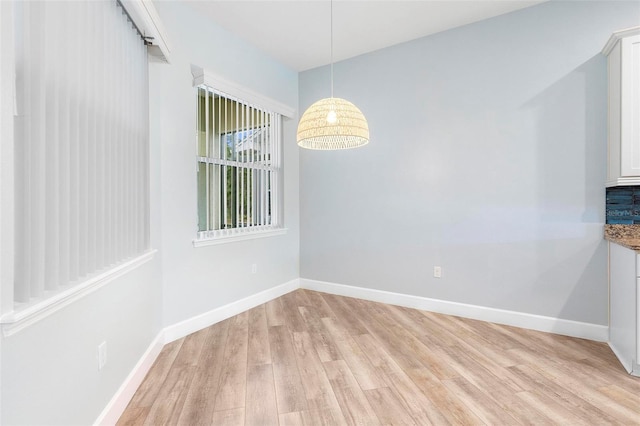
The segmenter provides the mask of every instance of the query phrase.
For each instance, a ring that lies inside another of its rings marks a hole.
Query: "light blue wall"
[[[300,277],[598,324],[607,325],[607,250],[603,238],[606,149],[606,59],[599,52],[613,31],[640,23],[640,2],[551,2],[386,49],[335,64],[335,95],[352,101],[366,114],[371,130],[371,144],[361,149],[339,152],[300,152],[301,253]],[[306,109],[314,100],[328,96],[328,68],[307,71],[300,75],[300,111]],[[433,265],[443,267],[443,278],[433,279]]]
[[[161,305],[158,267],[160,262],[156,259],[131,272],[97,291],[14,335],[2,340],[2,425],[88,425],[93,423],[109,402],[160,330],[160,311]],[[98,370],[97,347],[103,341],[107,341],[107,363],[102,370]]]
[[[299,274],[298,154],[295,139],[296,119],[284,122],[284,190],[286,235],[205,247],[194,248],[192,242],[197,232],[197,207],[195,145],[196,92],[192,85],[191,64],[195,65],[289,106],[297,109],[298,93],[298,74],[215,24],[180,2],[170,1],[156,4],[169,38],[172,51],[171,64],[151,67],[151,76],[154,89],[151,102],[158,105],[159,113],[150,123],[158,132],[157,136],[161,149],[163,292],[164,301],[163,310],[164,325],[171,325],[297,278]],[[251,264],[257,264],[257,274],[251,274]]]

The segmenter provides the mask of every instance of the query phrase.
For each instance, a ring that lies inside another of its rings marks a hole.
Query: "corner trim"
[[[164,333],[162,330],[151,343],[145,352],[137,363],[94,423],[96,425],[115,425],[126,408],[128,404],[139,387],[163,348],[164,344]]]
[[[164,330],[164,343],[166,344],[176,340],[238,314],[300,288],[300,279],[295,279],[290,281],[263,291],[196,316],[167,327]]]
[[[601,52],[603,55],[607,56],[613,49],[616,43],[620,40],[627,37],[636,35],[640,34],[640,26],[635,26],[637,27],[633,27],[617,31],[612,34],[606,43]]]
[[[6,313],[0,317],[0,322],[4,337],[8,337],[17,333],[23,329],[43,319],[79,299],[97,290],[117,278],[133,270],[152,259],[157,251],[154,249],[146,252],[134,258],[124,262],[81,283],[71,287],[44,299],[32,305],[27,305],[11,312]]]
[[[433,312],[513,326],[517,327],[604,342],[608,342],[609,332],[608,326],[600,325],[519,312],[486,307],[423,297],[339,284],[300,278],[300,284],[301,288],[372,301],[396,305]]]

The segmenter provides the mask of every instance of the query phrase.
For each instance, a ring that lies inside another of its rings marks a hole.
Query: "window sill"
[[[15,310],[5,314],[0,317],[0,323],[2,327],[2,332],[5,337],[10,336],[58,311],[64,307],[106,285],[106,284],[149,261],[153,258],[157,250],[151,250],[145,253],[116,266],[79,284],[73,285],[72,287],[53,294],[45,299],[32,303],[17,304]]]
[[[281,235],[286,235],[288,228],[276,228],[278,229],[273,229],[258,231],[252,231],[244,233],[234,233],[229,235],[219,236],[208,238],[202,238],[193,240],[194,247],[200,247],[214,245],[225,244],[235,242]]]

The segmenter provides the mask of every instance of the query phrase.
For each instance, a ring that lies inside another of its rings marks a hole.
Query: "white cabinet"
[[[625,369],[631,374],[640,376],[640,367],[638,363],[640,359],[640,328],[639,315],[640,302],[639,298],[640,270],[640,256],[635,251],[610,242],[609,247],[609,266],[610,272],[609,345],[618,358]]]
[[[630,29],[618,31],[613,34],[601,52],[608,57],[608,172],[606,186],[633,185],[640,185],[640,27],[635,27]]]

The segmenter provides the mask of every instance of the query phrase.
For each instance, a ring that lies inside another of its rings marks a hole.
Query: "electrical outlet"
[[[435,278],[441,278],[442,276],[442,268],[439,266],[434,266],[434,270],[433,275]]]
[[[257,264],[252,264],[251,267],[251,272],[252,274],[256,274],[257,272]]]
[[[98,369],[101,370],[105,365],[107,361],[107,345],[106,341],[103,341],[98,347]]]

